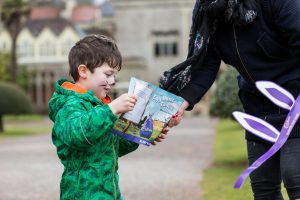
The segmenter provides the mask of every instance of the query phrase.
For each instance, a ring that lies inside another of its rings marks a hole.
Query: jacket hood
[[[69,82],[74,84],[74,82],[66,79],[61,79],[55,82],[55,91],[51,99],[50,100],[48,105],[50,110],[49,115],[50,118],[54,123],[55,119],[55,118],[59,110],[70,100],[74,98],[80,98],[83,100],[90,101],[91,103],[98,104],[103,104],[94,94],[92,90],[88,90],[88,92],[84,94],[80,94],[74,91],[63,88],[62,85],[65,82]]]

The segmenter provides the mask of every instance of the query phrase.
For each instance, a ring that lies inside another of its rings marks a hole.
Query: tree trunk
[[[10,24],[9,29],[8,27],[11,37],[12,37],[12,41],[11,56],[10,69],[11,81],[15,83],[16,83],[17,75],[17,38],[21,28],[21,23],[20,19],[16,19],[15,18],[14,23]]]
[[[16,83],[17,71],[16,52],[16,38],[12,38],[12,43],[11,58],[11,66],[10,70],[11,74],[11,79],[13,83]]]
[[[14,82],[15,84],[17,77],[17,43],[16,45],[17,40],[17,36],[19,32],[19,24],[18,23],[14,24],[15,28],[14,26],[14,32],[12,34],[12,41],[11,58],[11,78],[12,82]]]
[[[4,129],[3,126],[4,128],[3,123],[3,117],[4,116],[0,115],[0,132],[1,134],[4,130]]]

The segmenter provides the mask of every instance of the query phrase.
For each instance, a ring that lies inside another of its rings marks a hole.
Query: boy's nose
[[[107,80],[107,84],[111,85],[109,86],[114,86],[115,84],[115,79],[113,78],[111,78]]]
[[[106,81],[107,85],[109,85],[111,87],[115,85],[115,81],[113,80],[109,81]]]

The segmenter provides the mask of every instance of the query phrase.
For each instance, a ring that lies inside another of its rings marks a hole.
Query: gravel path
[[[142,146],[135,152],[120,159],[119,164],[120,184],[123,195],[126,200],[195,200],[199,200],[201,191],[199,185],[202,175],[201,171],[210,164],[213,135],[213,124],[210,119],[203,117],[192,118],[192,117],[185,118],[180,126],[172,129],[166,141],[154,147],[146,147]],[[56,155],[55,149],[51,142],[51,138],[50,134],[25,137],[0,141],[0,200],[54,200],[59,199],[59,183],[61,174],[63,169]]]
[[[166,141],[156,146],[148,147],[141,146],[138,151],[131,154],[119,160],[120,166],[119,175],[120,173],[120,186],[125,200],[197,200],[201,199],[200,181],[202,177],[202,170],[209,166],[211,162],[212,145],[214,133],[213,124],[210,119],[202,117],[195,118],[185,118],[179,126],[171,130]]]

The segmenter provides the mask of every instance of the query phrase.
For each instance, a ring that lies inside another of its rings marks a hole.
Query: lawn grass
[[[4,119],[4,132],[0,133],[0,140],[17,137],[23,136],[40,134],[51,133],[51,129],[52,127],[51,123],[45,123],[44,119],[45,120],[44,116],[36,115],[22,115],[18,116],[5,116]]]
[[[14,121],[12,122],[21,121],[27,121],[40,120],[44,117],[41,115],[5,115],[3,118],[4,121],[6,122],[10,122]]]
[[[22,136],[31,135],[41,134],[45,133],[49,133],[51,132],[51,128],[47,127],[34,127],[18,128],[8,127],[4,132],[0,133],[0,140],[6,139],[9,138]]]
[[[231,120],[220,120],[216,128],[216,131],[214,147],[214,158],[213,165],[209,169],[205,170],[203,179],[201,183],[202,193],[202,200],[249,200],[253,199],[253,195],[251,189],[249,176],[241,189],[234,189],[233,186],[240,173],[247,168],[247,163],[246,142],[244,138],[244,130],[235,122]],[[288,199],[285,190],[283,191],[284,199]]]

